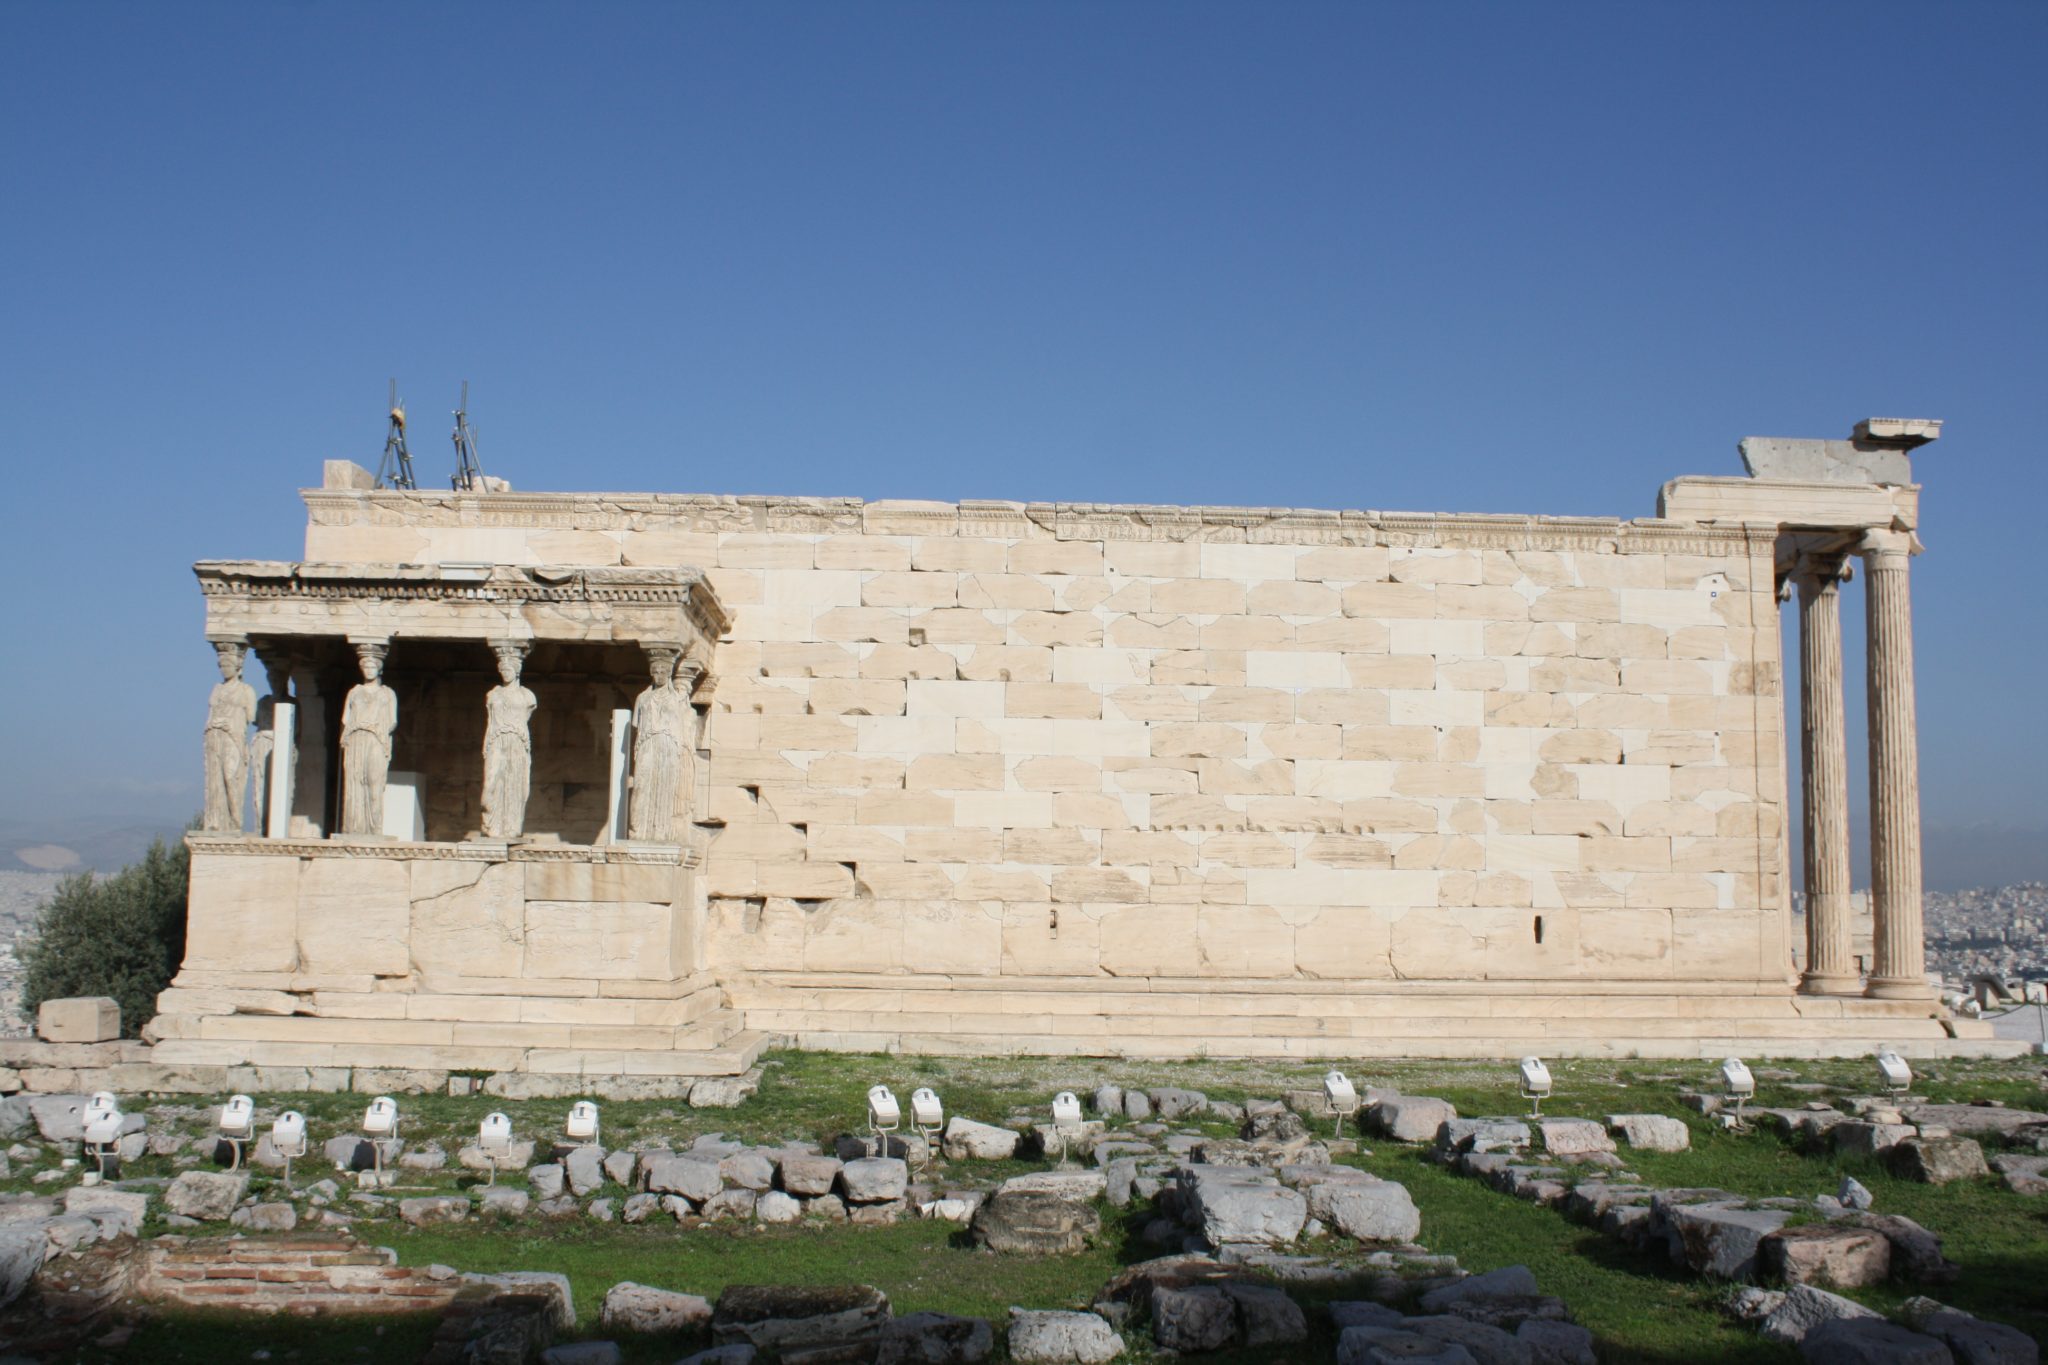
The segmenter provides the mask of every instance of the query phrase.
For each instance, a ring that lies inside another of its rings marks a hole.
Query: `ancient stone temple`
[[[1677,478],[1644,520],[1197,507],[382,490],[355,464],[331,461],[310,509],[302,562],[204,561],[196,570],[224,680],[208,719],[209,828],[194,835],[188,957],[152,1028],[165,1063],[394,1066],[654,1078],[736,1071],[776,1037],[809,1047],[982,1053],[1289,1056],[1800,1053],[1995,1050],[1984,1025],[1948,1018],[1922,975],[1909,579],[1919,502],[1907,457],[1939,424],[1871,421],[1849,441],[1746,441],[1751,477]],[[1840,595],[1858,565],[1869,610],[1875,962],[1851,955]],[[1804,789],[1788,801],[1780,594],[1796,596]],[[260,703],[237,681],[245,651],[273,680]],[[1810,942],[1791,942],[1790,888],[1804,883]],[[249,768],[222,734],[260,718]],[[1804,822],[1805,866],[1788,868],[1788,822]]]

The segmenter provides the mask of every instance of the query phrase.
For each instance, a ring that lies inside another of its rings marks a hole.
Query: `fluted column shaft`
[[[1872,882],[1875,957],[1867,994],[1882,998],[1925,998],[1931,994],[1925,979],[1913,654],[1908,573],[1913,539],[1903,532],[1872,531],[1859,547],[1866,573]]]
[[[1804,868],[1807,950],[1800,990],[1808,994],[1855,994],[1862,984],[1851,950],[1851,862],[1840,598],[1841,563],[1833,560],[1802,566],[1796,578],[1800,607]]]

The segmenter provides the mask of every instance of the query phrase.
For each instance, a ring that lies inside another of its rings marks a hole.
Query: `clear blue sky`
[[[2048,400],[2048,4],[1221,5],[1127,1],[1086,5],[13,5],[0,14],[0,334],[7,636],[0,714],[0,842],[106,822],[178,821],[198,807],[198,734],[213,669],[188,564],[201,556],[293,557],[322,458],[376,458],[386,380],[396,374],[414,413],[423,481],[446,477],[445,415],[466,376],[486,467],[524,487],[1144,501],[1647,515],[1668,476],[1734,472],[1741,435],[1839,435],[1870,413],[1945,417],[1949,435],[1921,459],[1928,552],[1916,569],[1926,819],[2032,829],[2048,876],[2040,542]]]

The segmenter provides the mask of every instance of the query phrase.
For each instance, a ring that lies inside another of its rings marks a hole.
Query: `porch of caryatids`
[[[1910,532],[1870,531],[1858,546],[1866,574],[1868,719],[1874,961],[1866,993],[1878,998],[1917,999],[1932,995],[1925,976],[1914,674],[1909,579],[1910,558],[1918,546]]]
[[[537,704],[535,695],[521,683],[521,668],[527,645],[519,642],[500,642],[493,645],[501,682],[487,694],[483,760],[482,831],[487,839],[512,839],[521,836],[530,792],[532,757],[530,721]]]
[[[1847,567],[1840,557],[1803,559],[1793,574],[1799,598],[1802,739],[1804,888],[1806,904],[1806,963],[1799,987],[1802,993],[1820,995],[1855,994],[1862,984],[1851,950],[1851,862],[1843,667],[1839,588]]]
[[[203,737],[204,785],[201,826],[205,832],[239,834],[243,829],[243,808],[247,797],[250,760],[250,728],[256,721],[257,701],[254,690],[242,677],[248,642],[238,639],[215,639],[214,646],[222,679],[210,694]]]
[[[342,791],[340,827],[342,834],[359,837],[382,837],[385,796],[398,711],[396,693],[381,680],[387,645],[380,641],[356,641],[355,647],[363,679],[345,697],[341,725]]]

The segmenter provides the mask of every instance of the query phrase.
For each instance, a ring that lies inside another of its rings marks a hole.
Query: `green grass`
[[[466,1271],[553,1270],[570,1277],[583,1333],[597,1334],[596,1313],[606,1288],[625,1279],[714,1297],[726,1284],[867,1282],[885,1290],[900,1313],[931,1309],[1003,1319],[1009,1306],[1083,1307],[1118,1265],[1154,1254],[1134,1239],[1143,1211],[1109,1223],[1103,1246],[1078,1256],[1037,1260],[973,1252],[955,1225],[676,1228],[672,1222],[635,1226],[584,1221],[409,1228],[393,1219],[358,1220],[357,1236],[397,1250],[404,1265],[445,1263]],[[1595,1117],[1617,1112],[1673,1113],[1691,1126],[1693,1150],[1675,1154],[1628,1153],[1629,1164],[1653,1185],[1720,1186],[1748,1196],[1832,1194],[1845,1171],[1869,1184],[1881,1210],[1906,1214],[1939,1233],[1964,1276],[1937,1297],[2048,1337],[2048,1201],[2014,1195],[1992,1180],[1935,1188],[1894,1180],[1874,1165],[1801,1150],[1766,1132],[1729,1134],[1678,1104],[1680,1087],[1709,1088],[1718,1068],[1705,1062],[1554,1062],[1557,1091],[1546,1111]],[[1101,1084],[1180,1085],[1235,1103],[1317,1085],[1324,1066],[1242,1062],[924,1058],[781,1053],[768,1058],[759,1094],[734,1111],[693,1110],[673,1100],[604,1103],[606,1145],[686,1145],[707,1132],[747,1142],[829,1141],[861,1126],[868,1085],[935,1086],[952,1112],[1001,1123],[1015,1113],[1044,1114],[1053,1090]],[[1475,1271],[1523,1263],[1597,1335],[1604,1360],[1656,1362],[1793,1359],[1718,1313],[1728,1287],[1686,1279],[1563,1217],[1427,1163],[1416,1150],[1385,1142],[1359,1164],[1407,1185],[1423,1212],[1423,1243]],[[118,1352],[86,1350],[78,1360],[245,1361],[257,1348],[302,1364],[417,1358],[431,1326],[415,1322],[318,1324],[224,1320],[185,1315],[146,1325]],[[1410,1062],[1349,1067],[1356,1082],[1449,1098],[1466,1115],[1525,1113],[1507,1063]],[[400,1096],[409,1147],[437,1140],[451,1156],[486,1111],[508,1111],[520,1137],[556,1136],[569,1100],[510,1102],[484,1097]],[[2038,1062],[1946,1062],[1923,1067],[1914,1091],[1941,1102],[1996,1098],[2016,1107],[2048,1109]],[[1786,1105],[1868,1091],[1868,1061],[1785,1063],[1797,1081],[1760,1078],[1758,1105]],[[318,1158],[318,1142],[358,1125],[367,1095],[259,1096],[261,1114],[292,1106],[307,1114],[316,1152],[293,1171],[299,1188],[332,1174]],[[931,1181],[985,1183],[1047,1163],[1034,1161],[935,1167]],[[479,1179],[452,1167],[439,1173],[404,1172],[405,1193],[441,1191]],[[682,1353],[673,1344],[633,1343],[629,1359],[667,1362]],[[181,1169],[167,1158],[144,1158],[129,1174],[166,1177]],[[205,1131],[213,1111],[194,1102],[178,1124],[190,1134]],[[1318,1335],[1297,1358],[1329,1359],[1328,1331],[1312,1311]],[[62,1190],[30,1185],[31,1163],[21,1163],[0,1188]],[[1889,1288],[1858,1296],[1891,1308],[1904,1294]],[[279,1198],[275,1176],[258,1173],[257,1193]],[[1221,1135],[1225,1123],[1175,1123]],[[1151,1358],[1141,1333],[1133,1343],[1136,1359]]]

